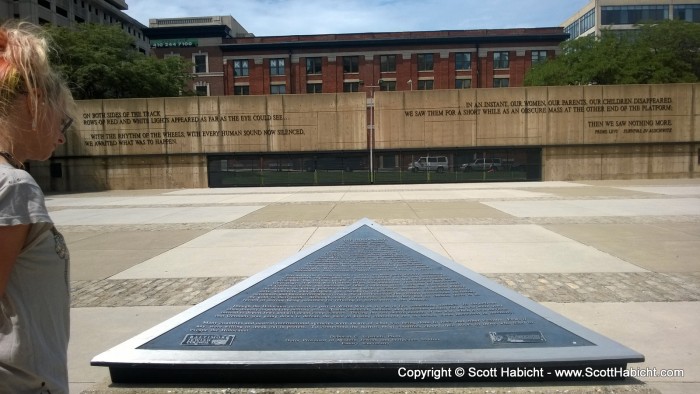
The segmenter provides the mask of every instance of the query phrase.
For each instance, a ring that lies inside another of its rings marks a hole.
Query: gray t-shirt
[[[0,299],[0,393],[68,393],[67,350],[69,335],[70,289],[69,282],[69,254],[62,236],[55,228],[46,208],[43,193],[31,175],[5,164],[0,164],[0,226],[30,224],[29,235],[13,267],[5,293]]]

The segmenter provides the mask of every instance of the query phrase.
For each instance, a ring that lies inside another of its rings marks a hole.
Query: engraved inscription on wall
[[[466,101],[457,108],[404,110],[404,115],[409,119],[424,118],[466,118],[476,116],[500,116],[506,120],[509,116],[525,114],[581,114],[620,117],[607,119],[594,119],[586,121],[584,125],[588,130],[597,135],[606,134],[640,134],[671,133],[673,129],[673,119],[670,115],[673,110],[673,97],[637,97],[635,98],[583,99],[519,100]],[[654,115],[653,120],[648,117]]]

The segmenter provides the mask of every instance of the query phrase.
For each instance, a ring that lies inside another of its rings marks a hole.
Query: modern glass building
[[[637,24],[671,19],[700,23],[700,0],[591,0],[588,4],[568,19],[561,25],[565,32],[569,34],[571,39],[592,34],[599,35],[602,30],[621,31],[635,29]]]

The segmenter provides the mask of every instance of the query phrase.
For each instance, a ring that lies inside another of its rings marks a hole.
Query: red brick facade
[[[155,50],[159,57],[172,53],[178,53],[190,60],[194,53],[208,53],[209,73],[196,73],[191,86],[208,84],[208,95],[231,95],[236,94],[263,95],[283,92],[287,94],[307,94],[307,84],[321,84],[322,93],[343,92],[346,83],[357,83],[359,91],[371,92],[381,81],[391,84],[390,89],[403,90],[429,88],[432,80],[432,89],[455,89],[459,78],[470,80],[462,83],[471,88],[494,87],[494,77],[506,86],[515,87],[523,86],[524,76],[532,64],[532,51],[545,51],[548,58],[555,56],[558,46],[566,37],[561,27],[551,28],[380,33],[255,37],[225,39],[217,46]],[[380,56],[395,56],[395,69],[383,73],[380,68]],[[321,58],[321,73],[307,74],[307,58]],[[457,56],[460,52],[471,55],[470,67],[457,68]],[[357,57],[357,72],[344,72],[345,57]],[[419,56],[432,55],[432,68],[420,70]],[[247,75],[235,75],[234,61],[247,63]],[[270,63],[279,59],[284,62],[284,68],[278,68],[279,75],[272,75]],[[507,53],[507,63],[495,63],[494,53]]]
[[[195,91],[198,85],[207,87],[207,95],[214,96],[226,95],[226,85],[224,79],[225,74],[224,69],[225,65],[220,47],[218,46],[199,46],[201,47],[179,48],[152,48],[151,52],[159,58],[163,58],[169,56],[180,56],[187,61],[194,63],[194,55],[204,55],[207,60],[207,69],[203,72],[197,73],[193,66],[193,80],[189,82],[188,89]]]

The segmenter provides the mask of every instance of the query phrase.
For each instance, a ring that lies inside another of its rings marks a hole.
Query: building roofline
[[[484,29],[458,30],[437,30],[415,31],[364,32],[348,33],[340,33],[285,35],[261,36],[250,38],[257,41],[279,41],[283,39],[287,41],[296,41],[339,40],[358,38],[378,38],[395,37],[408,38],[431,37],[472,36],[507,36],[530,35],[536,32],[547,34],[554,34],[562,32],[561,26],[550,26],[548,27],[523,28]]]
[[[563,32],[561,28],[556,28],[556,32],[546,33],[546,32],[530,34],[511,34],[453,35],[431,36],[422,37],[370,38],[311,40],[298,40],[304,37],[319,37],[317,36],[285,36],[273,37],[281,40],[270,42],[254,39],[234,40],[244,42],[226,43],[220,45],[222,50],[268,50],[314,48],[319,48],[331,46],[338,47],[363,47],[424,45],[501,43],[551,41],[561,42],[568,39],[569,35]],[[283,38],[295,38],[284,42]],[[351,34],[347,36],[359,36],[356,34]],[[470,32],[485,32],[482,30]],[[269,37],[260,37],[264,39]]]
[[[202,25],[198,26],[185,26],[163,27],[149,27],[143,29],[144,34],[151,39],[164,39],[187,38],[203,38],[212,37],[231,38],[231,29],[225,25]]]

